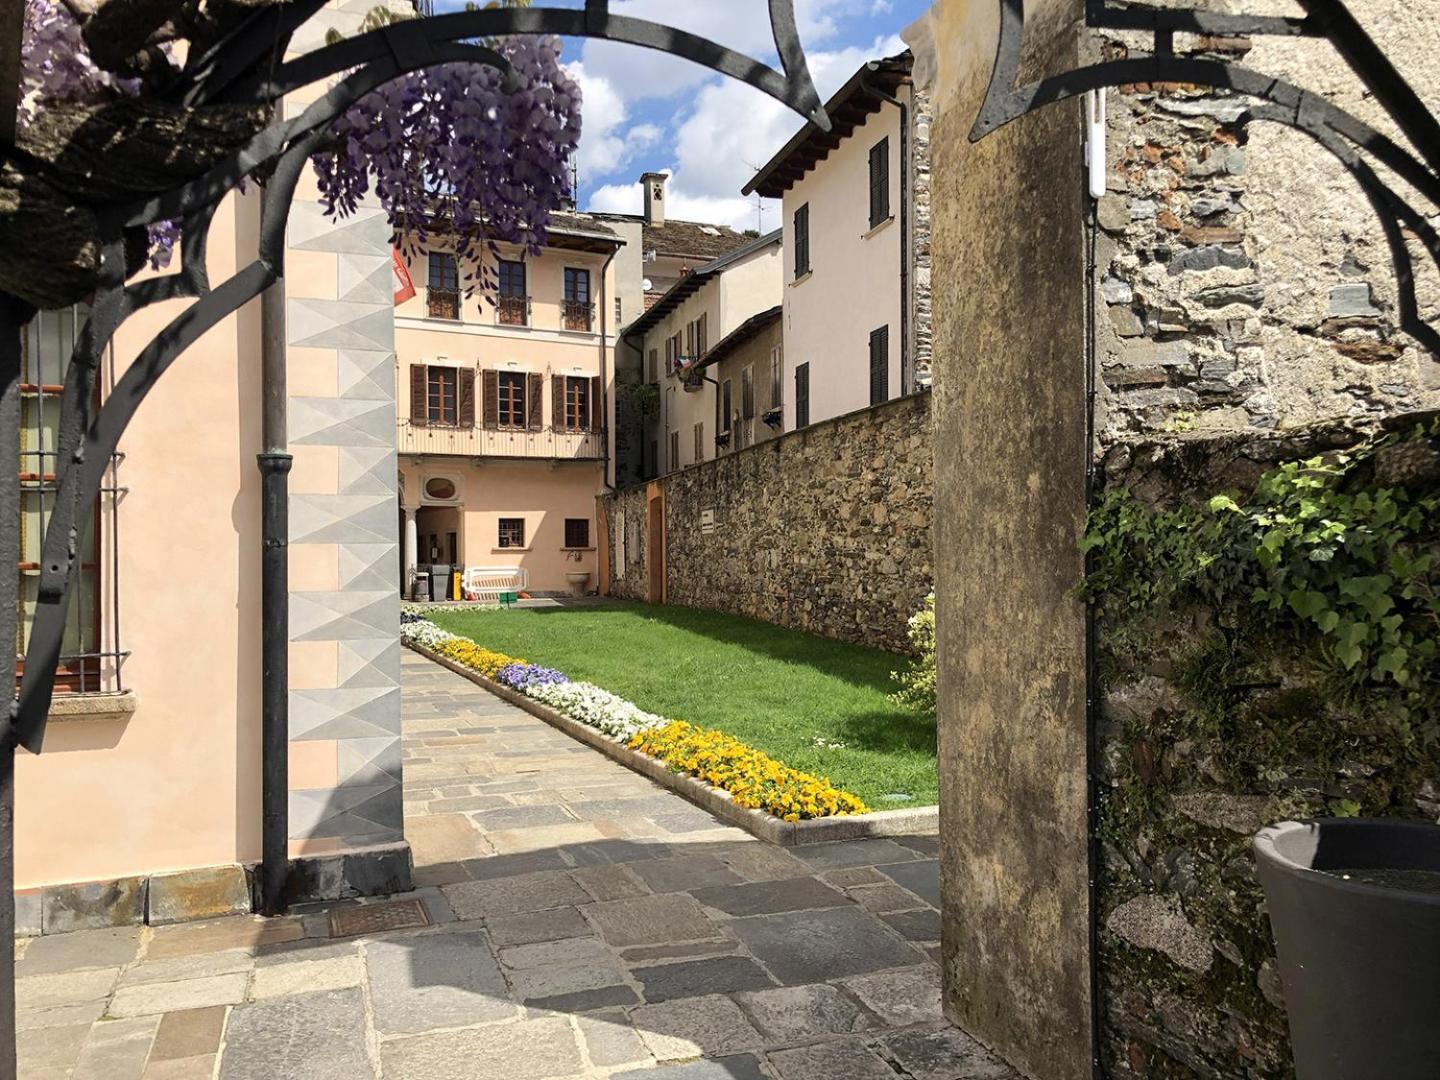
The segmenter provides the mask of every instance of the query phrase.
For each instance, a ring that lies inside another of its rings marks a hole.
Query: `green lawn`
[[[859,796],[876,810],[937,803],[935,719],[895,707],[886,699],[892,688],[888,674],[908,661],[881,650],[836,641],[737,616],[682,607],[617,603],[571,608],[448,611],[431,613],[436,624],[489,648],[562,670],[573,679],[592,682],[657,714],[723,730],[793,767],[828,777],[836,786]],[[817,747],[817,740],[842,743],[843,748]]]

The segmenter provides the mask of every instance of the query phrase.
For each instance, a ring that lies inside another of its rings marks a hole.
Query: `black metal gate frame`
[[[43,545],[39,600],[22,682],[0,748],[0,862],[8,862],[10,834],[9,773],[12,746],[41,749],[77,554],[74,538],[81,534],[113,453],[140,403],[181,354],[202,335],[284,275],[284,227],[301,171],[333,120],[366,93],[405,73],[448,62],[475,62],[507,72],[505,59],[479,41],[514,35],[548,34],[605,39],[664,51],[748,83],[829,131],[830,123],[810,77],[790,0],[767,0],[781,70],[669,25],[612,14],[607,0],[587,0],[583,9],[501,8],[434,16],[390,25],[282,62],[291,35],[324,7],[324,0],[296,0],[260,9],[227,37],[191,61],[166,99],[180,105],[274,104],[299,87],[340,76],[336,85],[291,120],[274,123],[204,175],[150,200],[97,208],[102,247],[98,290],[66,375],[58,440],[58,495]],[[974,142],[1032,111],[1099,88],[1142,82],[1182,82],[1237,92],[1257,101],[1238,122],[1271,121],[1302,131],[1337,158],[1359,183],[1382,223],[1399,286],[1401,327],[1440,358],[1440,331],[1419,316],[1409,239],[1416,240],[1440,268],[1440,237],[1421,211],[1374,168],[1378,164],[1433,206],[1440,206],[1440,124],[1340,0],[1301,0],[1304,18],[1226,15],[1116,0],[1086,0],[1086,23],[1093,28],[1151,33],[1154,51],[1018,84],[1024,29],[1023,0],[998,0],[1001,33],[989,87],[970,138]],[[1175,55],[1175,34],[1323,36],[1350,66],[1412,145],[1414,153],[1324,98],[1236,63]],[[264,188],[258,259],[212,289],[206,267],[206,235],[220,198],[261,167],[274,169]],[[94,415],[91,400],[102,351],[129,316],[159,301],[195,299],[148,343]],[[164,220],[181,221],[181,266],[176,273],[126,284],[123,230]],[[21,303],[0,295],[0,437],[18,443],[18,329],[30,315]],[[0,638],[13,638],[16,582],[6,567],[17,530],[0,527]],[[0,522],[19,520],[19,480],[0,480]],[[14,1009],[9,986],[0,986],[0,1028]],[[0,680],[14,684],[10,655],[0,661]],[[12,1057],[13,1040],[0,1031],[0,1058]],[[0,1060],[0,1074],[13,1075],[13,1060]],[[0,915],[11,907],[7,882]]]

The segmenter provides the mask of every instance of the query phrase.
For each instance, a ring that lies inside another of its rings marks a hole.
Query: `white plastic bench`
[[[528,572],[524,568],[508,567],[466,567],[463,583],[463,594],[467,600],[483,600],[498,601],[501,594],[507,592],[517,593],[528,589]]]

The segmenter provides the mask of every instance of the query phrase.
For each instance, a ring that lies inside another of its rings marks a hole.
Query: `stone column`
[[[405,571],[401,585],[404,598],[409,599],[412,594],[418,559],[418,541],[416,516],[417,507],[403,507],[405,518],[404,547]]]
[[[935,512],[945,1014],[1037,1080],[1080,1080],[1091,1076],[1092,1046],[1087,858],[1085,621],[1083,607],[1069,595],[1084,569],[1077,545],[1084,521],[1086,438],[1082,129],[1077,103],[1049,106],[974,143],[968,141],[995,58],[1000,5],[992,0],[940,0],[932,16],[936,70],[932,92]],[[1025,0],[1026,33],[1022,80],[1077,67],[1081,0]]]

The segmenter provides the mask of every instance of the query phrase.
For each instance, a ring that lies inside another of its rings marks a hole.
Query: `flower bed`
[[[590,683],[570,680],[564,673],[484,648],[473,641],[443,630],[408,609],[401,615],[401,636],[403,641],[425,647],[507,688],[519,692],[570,719],[601,732],[614,741],[659,760],[675,772],[693,776],[729,793],[739,807],[762,810],[788,822],[868,812],[860,798],[837,789],[826,779],[795,770],[728,735],[644,711],[635,704]]]

